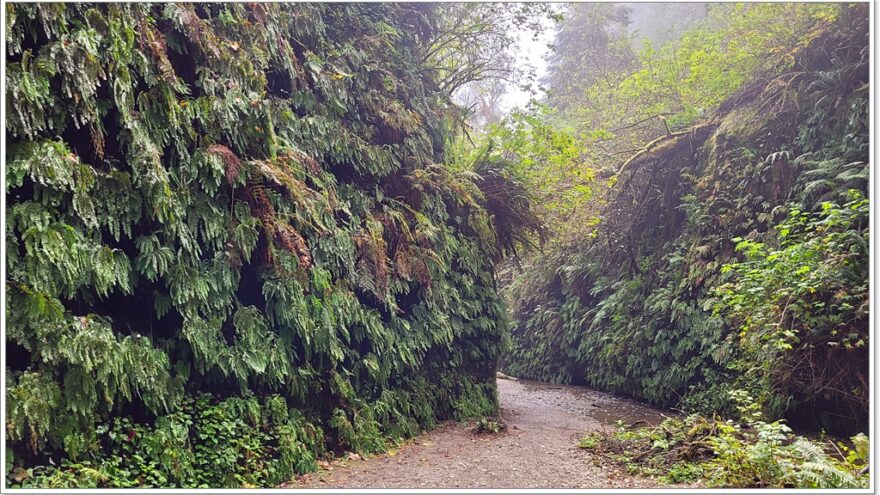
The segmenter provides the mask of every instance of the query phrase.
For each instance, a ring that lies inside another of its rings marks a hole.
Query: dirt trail
[[[475,435],[470,426],[449,422],[409,442],[398,451],[379,455],[369,459],[339,460],[286,486],[294,488],[582,488],[657,487],[657,480],[635,477],[577,447],[577,440],[588,430],[614,429],[617,418],[632,423],[643,419],[655,425],[662,412],[638,403],[581,387],[551,385],[537,382],[498,380],[502,417],[508,427],[505,433],[498,435]]]

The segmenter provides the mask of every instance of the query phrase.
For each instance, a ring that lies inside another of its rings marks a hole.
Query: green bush
[[[710,487],[727,488],[868,488],[870,480],[867,470],[869,459],[869,442],[865,435],[859,434],[851,438],[849,444],[842,442],[826,444],[840,456],[829,455],[823,445],[796,435],[781,421],[763,422],[759,405],[742,390],[731,391],[731,400],[739,405],[740,422],[693,415],[665,419],[660,425],[633,429],[622,426],[612,435],[592,434],[581,441],[581,445],[632,469],[635,473],[658,475],[660,480],[667,483],[682,483],[701,482]]]
[[[498,418],[481,417],[476,422],[473,429],[478,434],[487,434],[496,435],[505,431],[507,428],[506,424]]]
[[[13,487],[32,488],[162,487],[167,486],[194,487],[233,487],[274,485],[290,479],[294,475],[316,470],[315,458],[324,450],[322,429],[304,420],[299,410],[289,410],[286,401],[278,395],[268,397],[262,404],[254,398],[232,398],[219,401],[206,393],[197,397],[184,399],[178,411],[157,418],[153,426],[134,422],[129,418],[114,418],[112,422],[99,424],[91,441],[92,451],[81,451],[57,466],[42,466],[26,469],[18,468],[12,472]]]
[[[668,472],[659,478],[660,481],[668,484],[691,483],[697,481],[703,474],[703,470],[700,465],[683,462],[679,462],[670,466]]]
[[[763,389],[773,391],[782,398],[764,398],[764,404],[783,403],[792,395],[809,404],[821,404],[823,398],[833,397],[837,403],[836,412],[855,418],[866,419],[869,391],[864,366],[868,359],[868,274],[869,244],[868,233],[869,203],[860,191],[850,190],[850,201],[844,204],[824,202],[819,212],[813,213],[792,209],[786,220],[776,227],[779,236],[768,243],[739,239],[735,250],[744,253],[745,260],[723,266],[722,273],[729,273],[732,280],[715,288],[721,304],[719,310],[740,324],[739,340],[748,360],[761,366],[751,369],[764,383]],[[812,363],[822,363],[823,370],[814,371]],[[776,406],[776,415],[784,408]]]

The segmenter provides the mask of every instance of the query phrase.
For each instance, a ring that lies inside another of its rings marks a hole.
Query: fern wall
[[[839,431],[862,431],[868,423],[868,204],[868,63],[867,8],[856,6],[841,9],[840,21],[792,54],[796,62],[790,70],[756,81],[722,105],[715,117],[679,135],[671,136],[627,166],[610,192],[598,229],[531,267],[509,288],[516,320],[511,351],[504,358],[503,368],[515,375],[559,382],[584,383],[665,405],[706,411],[729,410],[728,390],[748,389],[773,418],[785,414],[805,425]]]
[[[372,451],[384,449],[386,438],[401,438],[442,420],[490,412],[497,408],[493,374],[501,337],[502,308],[493,280],[497,241],[478,188],[441,166],[450,108],[418,57],[431,32],[430,5],[166,4],[7,4],[7,295],[7,451],[15,481],[36,486],[36,471],[21,470],[51,460],[68,474],[51,478],[53,484],[208,486],[276,483],[314,467],[315,455],[326,449]],[[209,467],[214,416],[239,424],[229,429],[227,467]],[[120,472],[109,459],[125,455],[127,448],[147,452],[143,466]]]

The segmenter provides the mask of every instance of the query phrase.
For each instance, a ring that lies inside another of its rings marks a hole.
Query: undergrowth
[[[116,418],[97,426],[93,434],[80,440],[94,445],[84,445],[79,449],[68,448],[71,457],[63,459],[59,466],[17,467],[10,472],[11,488],[93,488],[106,487],[137,488],[172,486],[195,487],[252,487],[279,484],[294,475],[316,470],[315,459],[324,449],[323,429],[304,419],[299,411],[289,410],[282,396],[271,396],[261,402],[254,398],[232,398],[219,401],[207,393],[182,401],[181,407],[173,413],[158,418],[153,425],[135,422],[129,417]],[[99,447],[102,455],[89,454],[86,448]]]
[[[763,421],[759,406],[743,391],[731,391],[731,400],[739,404],[740,417],[738,421],[694,414],[682,417],[668,417],[656,426],[633,428],[620,423],[618,429],[612,433],[590,433],[582,438],[579,445],[626,468],[629,473],[655,477],[662,482],[670,484],[699,483],[710,487],[739,488],[867,488],[870,484],[868,470],[869,442],[864,433],[851,437],[849,442],[816,442],[797,435],[781,420],[770,422]]]
[[[476,434],[486,434],[497,435],[507,430],[507,426],[500,418],[490,417],[480,417],[475,423],[473,429]]]

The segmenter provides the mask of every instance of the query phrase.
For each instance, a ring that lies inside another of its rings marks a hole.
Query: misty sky
[[[635,34],[635,40],[637,44],[642,39],[649,39],[656,43],[661,43],[666,39],[679,34],[690,27],[699,19],[706,15],[708,4],[699,2],[689,2],[687,7],[679,3],[632,3],[620,2],[631,9],[629,31]],[[549,45],[553,42],[558,25],[545,19],[546,27],[537,40],[533,39],[531,33],[520,32],[515,52],[520,54],[520,64],[535,67],[538,81],[547,73],[547,57],[550,51]],[[509,85],[500,105],[505,113],[516,107],[524,107],[532,97],[540,97],[540,94],[533,95],[513,85]]]
[[[557,29],[548,22],[548,28],[542,32],[538,40],[533,40],[531,33],[519,32],[518,46],[516,52],[520,54],[520,64],[529,65],[536,68],[536,73],[538,81],[546,74],[547,66],[546,56],[551,52],[549,46],[553,41]],[[515,107],[525,107],[532,95],[513,85],[509,85],[507,92],[501,100],[501,107],[507,113]]]

